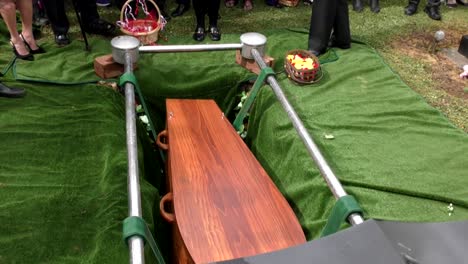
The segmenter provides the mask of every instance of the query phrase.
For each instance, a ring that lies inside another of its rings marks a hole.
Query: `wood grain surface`
[[[169,167],[174,209],[179,230],[186,247],[195,263],[205,263],[226,260],[269,252],[301,244],[306,242],[302,229],[295,215],[286,200],[279,191],[259,163],[222,113],[213,100],[195,100],[167,99],[167,124],[170,162]]]

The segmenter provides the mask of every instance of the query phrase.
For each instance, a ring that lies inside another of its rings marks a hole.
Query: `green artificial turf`
[[[1,80],[7,84],[27,88],[27,97],[15,100],[0,97],[0,223],[0,263],[128,263],[127,249],[121,240],[121,221],[127,216],[126,154],[123,97],[113,91],[92,84],[66,85],[72,83],[93,82],[92,58],[110,52],[109,38],[89,36],[92,50],[86,53],[72,10],[70,9],[72,45],[58,49],[54,44],[50,27],[45,27],[39,42],[49,50],[32,63],[19,62],[9,68],[12,54],[4,24],[0,22],[0,69],[5,75]],[[467,146],[466,133],[456,128],[436,110],[432,108],[393,73],[372,48],[355,42],[351,50],[337,52],[339,59],[324,65],[326,75],[320,84],[309,87],[294,86],[282,73],[277,77],[328,160],[348,191],[356,197],[364,209],[367,217],[397,220],[432,221],[467,220],[466,163],[463,159]],[[262,88],[251,121],[250,139],[252,149],[294,208],[309,238],[315,238],[323,225],[333,203],[332,197],[269,88]],[[143,55],[136,75],[160,130],[164,125],[164,97],[214,98],[225,112],[232,110],[240,83],[253,75],[234,64],[234,52],[215,53]],[[420,63],[399,68],[402,55],[389,52],[388,41],[416,30],[457,27],[468,28],[466,9],[449,10],[443,7],[443,22],[430,21],[422,11],[410,18],[403,15],[404,1],[382,1],[382,12],[376,16],[367,10],[360,14],[350,12],[353,38],[365,41],[390,60],[394,70],[423,93],[434,86],[433,80],[415,81],[407,76],[421,68]],[[275,72],[282,71],[282,59],[287,50],[306,47],[306,32],[310,15],[310,7],[274,9],[256,0],[253,12],[246,13],[239,8],[229,9],[222,7],[220,24],[224,42],[236,41],[242,32],[258,31],[268,35],[268,54],[276,58]],[[156,219],[159,194],[164,192],[159,175],[160,168],[148,143],[143,140],[141,154],[142,197],[145,220],[152,226],[156,222],[158,240],[167,254],[170,244],[162,234],[169,230]],[[195,43],[191,38],[194,22],[193,9],[188,14],[171,20],[163,33],[160,43]],[[119,12],[113,7],[99,10],[106,19],[116,21]],[[455,211],[449,216],[447,209],[449,203],[454,203]],[[324,133],[334,135],[334,140],[324,140]],[[444,95],[443,99],[451,103],[452,97]],[[169,11],[176,6],[171,1]],[[461,116],[462,125],[467,116]]]

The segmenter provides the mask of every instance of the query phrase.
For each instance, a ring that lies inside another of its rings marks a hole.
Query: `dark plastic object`
[[[459,53],[468,58],[468,35],[464,35],[461,40],[460,43],[458,51]]]
[[[355,264],[377,263],[382,264],[430,264],[453,263],[468,263],[468,221],[458,222],[426,223],[412,223],[369,220],[361,224],[320,239],[311,241],[305,244],[270,253],[223,262],[223,264]]]

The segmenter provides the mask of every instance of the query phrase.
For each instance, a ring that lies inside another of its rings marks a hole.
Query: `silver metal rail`
[[[328,186],[331,190],[336,199],[346,196],[347,194],[343,187],[335,175],[306,129],[294,109],[289,102],[286,97],[276,79],[274,76],[267,76],[267,83],[271,86],[273,91],[292,122],[294,127],[305,145],[309,153],[317,165]],[[259,52],[254,48],[250,51],[253,57],[261,69],[267,68],[267,66]],[[353,225],[355,225],[365,222],[361,215],[357,214],[352,214],[348,217],[348,221]]]
[[[130,83],[125,83],[126,122],[127,138],[128,160],[128,185],[129,207],[129,216],[142,217],[139,176],[136,129],[135,96],[135,89],[134,85]],[[283,107],[305,145],[308,151],[317,165],[321,173],[336,199],[346,196],[347,194],[338,179],[334,174],[315,143],[308,133],[299,117],[288,101],[277,81],[274,76],[268,76],[266,80],[270,86]],[[255,34],[245,37],[243,43],[239,44],[212,44],[190,45],[143,46],[139,47],[138,52],[148,53],[189,52],[211,51],[234,50],[241,50],[244,57],[252,56],[262,70],[267,67],[263,60],[261,53],[263,49],[266,39],[261,38],[257,40]],[[144,243],[143,239],[137,236],[133,236],[128,241],[130,249],[130,263],[135,264],[144,264]],[[138,54],[131,50],[132,44],[129,44],[130,48],[125,51],[125,60],[124,64],[125,72],[132,72],[134,63]],[[348,217],[348,221],[353,225],[361,224],[364,220],[360,214],[353,214]],[[118,59],[119,48],[117,44],[116,54]]]
[[[139,178],[138,157],[137,145],[136,122],[134,85],[130,83],[125,83],[125,96],[126,118],[126,132],[128,156],[128,187],[129,209],[129,216],[134,216],[141,217],[142,215]],[[130,248],[130,263],[137,264],[144,264],[144,242],[142,238],[138,236],[134,236],[129,239],[128,243]],[[125,72],[133,72],[133,58],[127,50],[125,56],[125,65],[124,63]]]
[[[195,45],[170,45],[148,46],[143,46],[139,47],[139,52],[145,52],[149,53],[150,52],[157,53],[180,52],[190,52],[211,51],[234,50],[243,48],[243,44],[199,44]]]

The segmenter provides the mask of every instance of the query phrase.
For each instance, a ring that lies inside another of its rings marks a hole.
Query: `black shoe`
[[[424,10],[431,19],[436,20],[441,20],[441,16],[439,10],[439,6],[426,6]]]
[[[56,44],[58,44],[60,46],[64,46],[70,44],[70,40],[67,34],[59,34],[55,35],[55,40]]]
[[[417,11],[418,5],[413,3],[408,3],[410,4],[406,7],[405,8],[405,12],[404,10],[405,15],[406,15],[410,16],[415,14]]]
[[[83,25],[84,29],[87,33],[96,34],[106,36],[110,36],[114,34],[116,26],[104,20],[100,19],[95,19],[95,20],[88,24]]]
[[[42,47],[38,46],[38,48],[34,50],[31,47],[27,42],[21,33],[20,36],[23,41],[28,49],[29,49],[31,54],[39,54],[46,53],[46,52]]]
[[[198,26],[195,31],[193,35],[193,39],[197,41],[203,41],[205,37],[205,29],[203,27],[199,26]]]
[[[347,43],[343,42],[337,41],[335,35],[332,35],[328,43],[328,46],[331,47],[336,47],[342,49],[347,49],[351,48],[351,45],[348,41]]]
[[[0,83],[0,96],[3,97],[16,98],[23,97],[25,94],[25,90],[20,88],[11,88],[4,85]]]
[[[375,13],[379,13],[380,11],[379,0],[370,0],[370,10]]]
[[[358,12],[362,12],[363,10],[363,5],[361,0],[354,0],[352,1],[353,9],[354,11]]]
[[[10,41],[10,45],[12,46],[13,52],[18,59],[26,60],[31,61],[35,60],[34,59],[34,56],[30,53],[25,54],[23,55],[19,54],[13,42]]]
[[[218,27],[216,26],[210,26],[209,31],[210,35],[210,39],[214,41],[219,41],[221,38],[221,34]]]
[[[183,4],[179,4],[177,7],[171,14],[172,17],[175,17],[183,15],[184,13],[190,9],[190,6],[188,5]]]
[[[319,51],[311,49],[309,49],[309,53],[310,52],[317,57],[324,53],[324,51]]]

